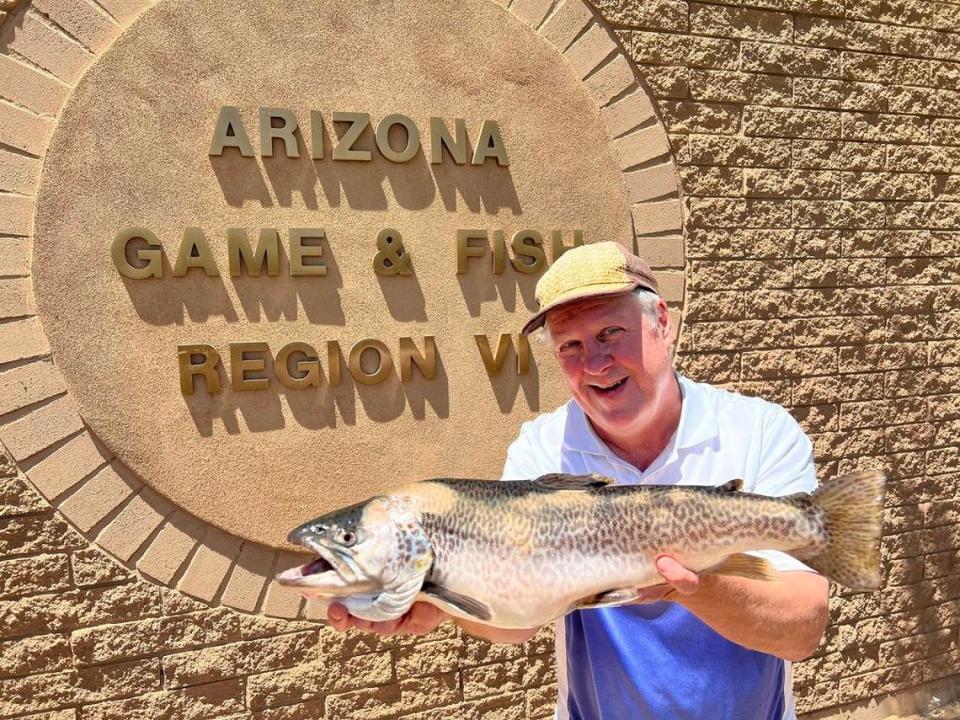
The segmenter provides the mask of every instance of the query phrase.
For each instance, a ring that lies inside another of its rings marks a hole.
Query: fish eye
[[[343,545],[348,546],[352,546],[357,540],[357,535],[353,531],[346,530],[341,533],[340,537],[340,541]]]

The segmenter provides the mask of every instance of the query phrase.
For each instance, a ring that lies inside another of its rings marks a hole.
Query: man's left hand
[[[684,566],[676,559],[668,555],[660,555],[655,560],[656,568],[665,582],[657,585],[640,589],[638,598],[635,602],[644,603],[675,599],[679,595],[690,595],[698,590],[700,581],[698,575]]]

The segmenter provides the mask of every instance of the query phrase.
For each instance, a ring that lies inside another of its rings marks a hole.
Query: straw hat
[[[630,252],[618,243],[609,241],[580,246],[565,252],[548,270],[537,283],[535,295],[539,305],[539,311],[524,325],[523,332],[527,334],[543,326],[547,312],[561,305],[591,297],[623,293],[642,287],[659,294],[658,284],[646,262]]]

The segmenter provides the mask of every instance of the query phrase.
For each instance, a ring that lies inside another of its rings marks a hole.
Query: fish
[[[577,609],[618,606],[637,600],[641,589],[664,583],[655,566],[658,555],[671,555],[692,571],[776,581],[778,576],[766,559],[747,553],[769,549],[785,552],[832,580],[855,590],[873,590],[881,585],[880,548],[885,475],[868,469],[825,481],[815,492],[772,497],[743,492],[741,479],[718,486],[621,485],[601,475],[550,474],[531,480],[431,479],[404,485],[383,494],[306,522],[289,533],[288,541],[317,555],[312,561],[277,574],[276,581],[314,601],[322,613],[334,602],[342,603],[353,616],[373,621],[398,619],[417,601],[429,602],[455,617],[503,628],[536,628]]]

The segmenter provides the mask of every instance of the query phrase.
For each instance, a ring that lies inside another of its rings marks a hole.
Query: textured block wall
[[[789,407],[814,439],[819,468],[825,476],[859,467],[882,466],[892,474],[884,546],[887,586],[876,594],[836,594],[831,629],[816,657],[794,667],[800,710],[827,710],[953,677],[960,683],[960,576],[956,563],[960,541],[960,390],[960,33],[960,3],[893,0],[759,0],[753,4],[662,0],[600,2],[597,9],[635,60],[670,134],[687,207],[685,262],[688,284],[680,363],[687,375],[764,395]],[[336,635],[312,624],[268,620],[201,604],[138,577],[87,543],[5,461],[0,463],[0,718],[308,718],[529,719],[550,717],[555,688],[549,632],[521,647],[493,647],[445,628],[423,641]],[[0,243],[0,291],[29,305],[26,239],[43,143],[64,98],[92,58],[145,3],[135,0],[36,0],[24,4],[0,31]],[[46,353],[16,317],[0,321],[0,397],[20,409],[42,375],[33,359]],[[25,440],[46,448],[59,425],[37,426]],[[16,422],[18,415],[0,402],[0,423]]]

